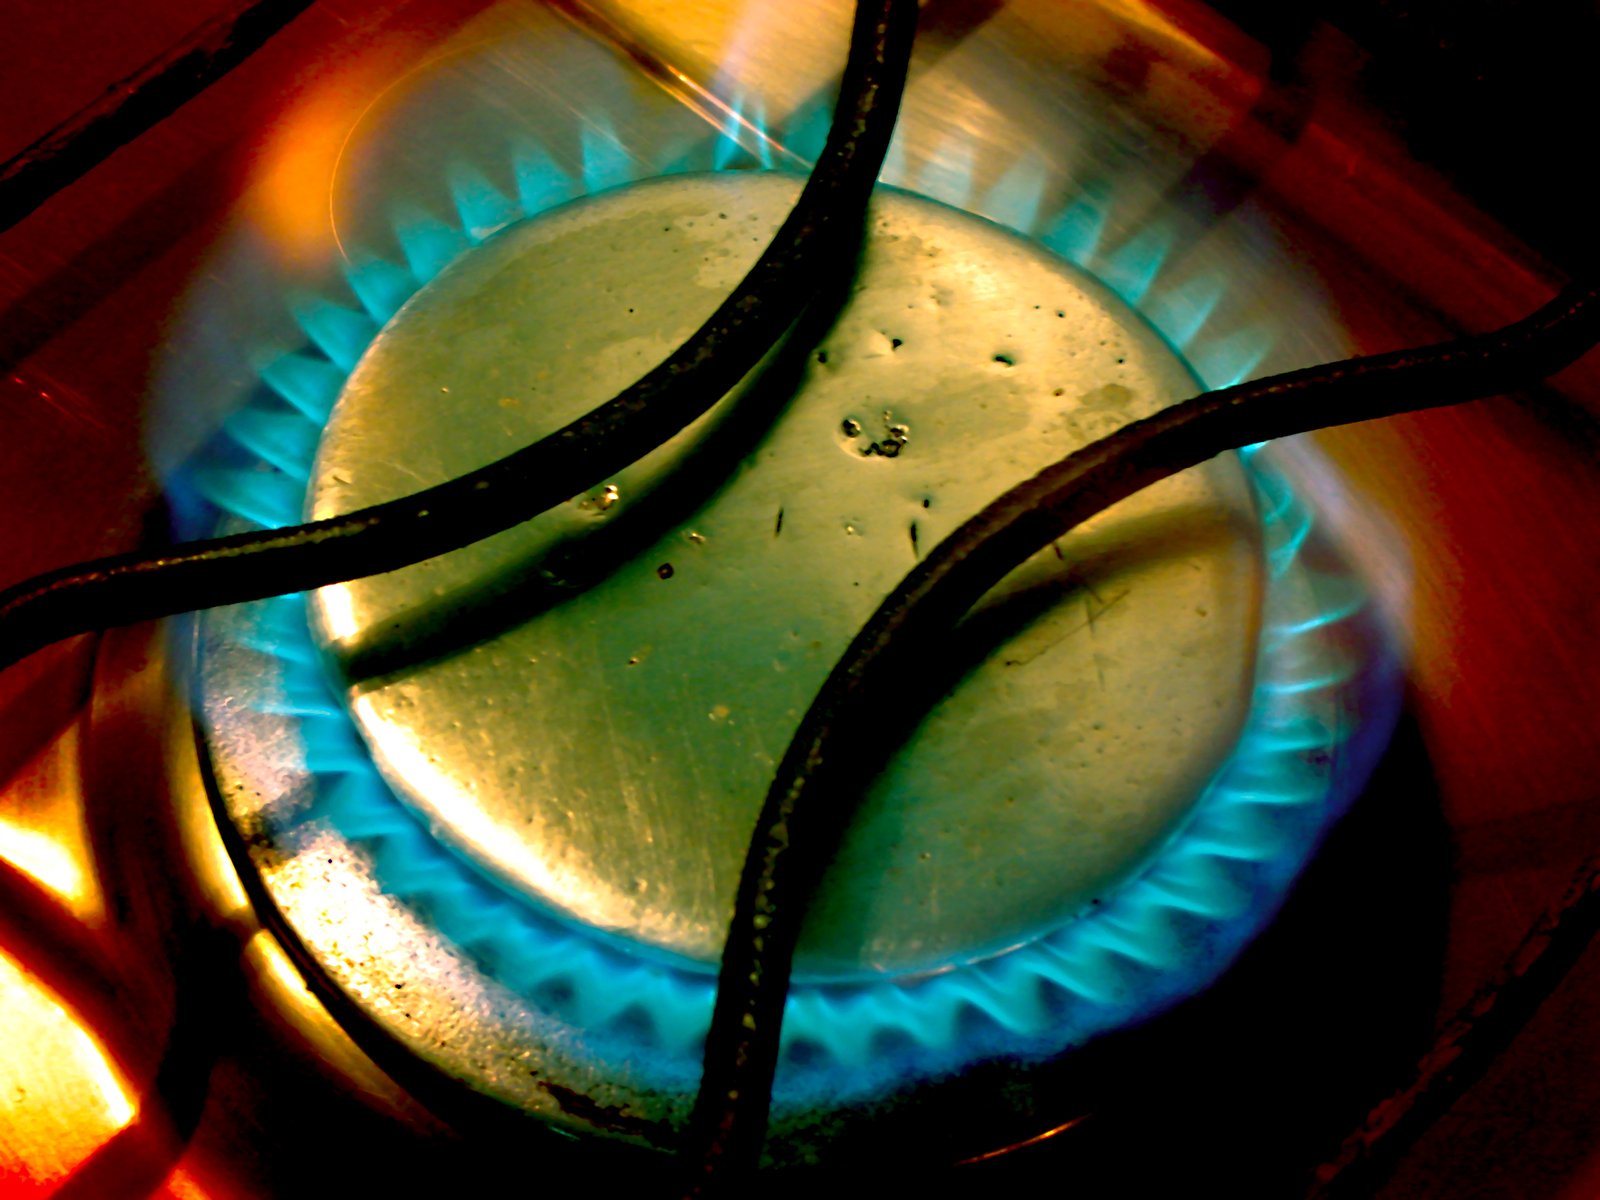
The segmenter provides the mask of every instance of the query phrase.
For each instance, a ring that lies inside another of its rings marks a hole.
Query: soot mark
[[[785,510],[781,507],[777,511],[774,524],[773,533],[774,538],[781,535],[784,519]]]

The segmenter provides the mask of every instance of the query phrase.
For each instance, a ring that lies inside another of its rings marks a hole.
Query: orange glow
[[[1088,1119],[1088,1115],[1080,1115],[1035,1135],[1001,1148],[976,1155],[959,1161],[957,1166],[968,1166],[996,1159],[1046,1142],[1077,1127]]]
[[[1147,34],[1169,54],[1183,57],[1187,62],[1185,74],[1193,76],[1220,67],[1220,60],[1212,48],[1171,19],[1169,14],[1137,0],[1109,0],[1100,6],[1113,20],[1112,29],[1136,28]]]
[[[370,63],[334,74],[307,92],[272,128],[268,135],[250,197],[253,214],[287,259],[308,259],[324,255],[336,244],[331,211],[332,184],[345,142],[387,74],[380,65]]]
[[[76,909],[87,895],[86,877],[82,865],[67,848],[44,832],[16,825],[0,817],[0,855]]]
[[[78,721],[68,725],[7,781],[0,807],[0,857],[49,891],[76,919],[92,926],[103,918],[104,900],[100,890],[84,815],[78,802],[82,789],[79,764],[81,732]]]
[[[7,1036],[0,1040],[0,1185],[6,1195],[65,1176],[102,1143],[132,1120],[135,1110],[130,1093],[106,1052],[70,1011],[12,958],[0,951],[0,1014]]]
[[[174,1200],[210,1200],[211,1194],[195,1180],[189,1172],[180,1167],[173,1172],[166,1181],[164,1191]]]

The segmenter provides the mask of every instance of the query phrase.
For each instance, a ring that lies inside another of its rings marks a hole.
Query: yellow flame
[[[88,1083],[101,1102],[105,1119],[112,1128],[120,1129],[132,1120],[135,1109],[130,1097],[117,1077],[102,1049],[86,1029],[76,1023],[65,1007],[58,1004],[57,1008],[63,1019],[74,1023],[67,1035],[76,1050],[76,1060]]]
[[[0,1169],[20,1167],[25,1174],[41,1180],[65,1175],[104,1141],[132,1121],[136,1106],[114,1063],[94,1035],[73,1012],[27,971],[26,967],[0,949],[0,1015],[6,1034],[0,1041],[0,1122],[6,1130],[5,1144],[0,1149]]]
[[[44,886],[75,908],[86,898],[88,889],[85,871],[69,849],[42,831],[27,828],[0,818],[0,856]]]
[[[79,920],[93,926],[104,916],[104,899],[94,867],[94,859],[81,801],[84,787],[79,770],[81,720],[73,720],[6,784],[0,810],[0,858],[49,891]]]
[[[210,1200],[210,1193],[197,1182],[181,1165],[165,1181],[165,1191],[175,1200]]]

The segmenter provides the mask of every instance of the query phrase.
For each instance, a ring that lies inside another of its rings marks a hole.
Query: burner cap
[[[386,780],[443,841],[514,892],[637,953],[709,970],[720,952],[744,850],[768,781],[801,714],[856,629],[917,559],[1004,488],[1096,437],[1198,390],[1194,379],[1164,342],[1107,290],[1038,246],[985,221],[908,194],[878,194],[854,288],[831,325],[800,330],[711,413],[657,452],[553,512],[481,544],[392,574],[321,590],[311,602],[318,643]],[[951,643],[946,690],[878,778],[821,890],[799,951],[798,976],[819,981],[906,977],[989,956],[1066,923],[1166,845],[1233,746],[1250,704],[1262,584],[1256,518],[1241,471],[1230,457],[1140,493],[1028,562],[984,600]],[[309,490],[308,517],[320,518],[405,494],[485,464],[579,416],[654,365],[712,311],[766,245],[803,182],[782,174],[725,174],[656,180],[589,199],[502,232],[427,285],[387,326],[351,376],[326,431]]]

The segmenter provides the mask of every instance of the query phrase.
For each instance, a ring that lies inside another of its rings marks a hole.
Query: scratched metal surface
[[[1231,1055],[1212,1064],[1270,1088],[1274,1107],[1335,1127],[1361,1093],[1390,1081],[1437,1012],[1448,1012],[1497,961],[1599,831],[1592,811],[1597,645],[1595,369],[1582,364],[1539,393],[1317,438],[1353,492],[1372,498],[1407,548],[1412,722],[1382,795],[1395,820],[1353,824],[1362,844],[1333,849],[1364,872],[1357,887],[1316,879],[1295,919],[1321,939],[1311,954],[1285,938],[1224,990],[1285,1064],[1274,1070],[1213,1004]],[[168,889],[177,855],[162,822],[139,817],[152,793],[195,799],[150,738],[161,656],[114,638],[90,701],[91,642],[47,653],[0,680],[1,853],[10,867],[0,937],[6,955],[2,1170],[18,1194],[44,1194],[74,1172],[84,1196],[114,1167],[156,1195],[264,1196],[287,1190],[287,1146],[340,1147],[326,1190],[374,1179],[445,1179],[464,1162],[459,1141],[329,1030],[235,887]],[[136,544],[151,516],[154,485],[146,450],[150,364],[172,311],[237,203],[271,202],[284,221],[289,262],[317,256],[337,146],[387,84],[428,59],[480,6],[415,2],[380,9],[323,2],[226,83],[0,239],[0,409],[6,428],[0,503],[10,518],[1,554],[7,580],[65,559]],[[1242,193],[1290,232],[1294,263],[1315,273],[1351,342],[1374,350],[1495,322],[1534,306],[1549,280],[1532,257],[1405,157],[1359,97],[1358,53],[1325,29],[1307,59],[1312,105],[1298,125],[1277,120],[1260,50],[1197,7],[1106,6],[1069,22],[1057,5],[931,4],[925,54],[945,67],[927,101],[951,125],[988,138],[1047,138],[1031,102],[1064,58],[1084,63],[1103,98],[1088,124],[1120,129],[1124,111],[1159,121],[1187,148],[1166,179],[1165,195]],[[1587,1196],[1597,1180],[1595,1074],[1600,1038],[1587,1001],[1599,968],[1591,955],[1515,1049],[1409,1158],[1385,1196]],[[109,81],[211,10],[168,2],[102,14],[85,30],[34,7],[9,15],[27,52],[0,82],[0,141],[14,149],[89,95],[78,74]],[[838,4],[789,31],[734,19],[735,5],[703,5],[691,21],[678,6],[614,3],[601,11],[634,40],[709,89],[736,47],[782,45],[744,58],[776,97],[810,96],[843,16]],[[1116,1123],[1090,1124],[1014,1158],[1012,1170],[1142,1171],[1162,1179],[1160,1163],[1114,1159]],[[1188,1133],[1194,1110],[1154,1100],[1126,1123],[1151,1144],[1191,1150],[1185,1169],[1224,1178],[1231,1158]],[[249,941],[244,984],[219,986],[236,954],[183,934],[191,909]],[[1347,978],[1376,957],[1390,975],[1359,987]],[[1215,1098],[1215,1090],[1178,1079],[1172,1094]],[[1345,1112],[1318,1109],[1317,1092],[1339,1091]],[[1172,1059],[1137,1065],[1164,1080]],[[1345,1068],[1321,1044],[1352,1051]]]

